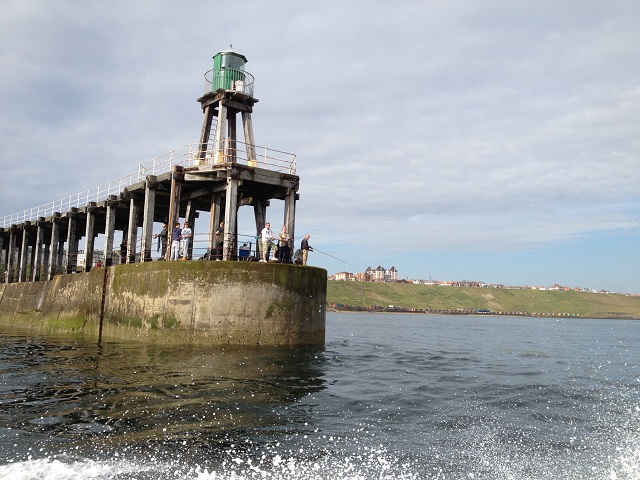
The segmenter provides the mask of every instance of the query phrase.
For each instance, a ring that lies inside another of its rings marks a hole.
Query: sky
[[[138,170],[138,164],[180,146],[198,141],[203,116],[196,99],[203,94],[203,74],[212,68],[212,55],[231,46],[249,59],[245,69],[255,77],[254,131],[256,144],[296,154],[300,187],[296,213],[296,242],[310,232],[310,263],[331,273],[395,266],[401,279],[469,280],[508,285],[560,285],[640,294],[640,1],[588,1],[325,1],[321,2],[115,1],[110,2],[3,0],[0,10],[0,216],[22,211],[88,189]],[[266,213],[274,228],[283,220],[282,206],[273,204]]]

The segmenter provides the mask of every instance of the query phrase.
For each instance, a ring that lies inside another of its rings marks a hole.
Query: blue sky
[[[241,6],[222,2],[104,2],[7,0],[0,8],[0,160],[4,185],[0,191],[0,217],[85,190],[137,170],[137,164],[182,145],[198,141],[202,115],[196,100],[202,94],[204,72],[212,67],[211,56],[230,45],[248,58],[247,70],[255,76],[257,104],[253,116],[256,144],[296,153],[301,184],[296,221],[297,236],[309,231],[312,245],[341,261],[315,251],[310,261],[331,273],[369,266],[396,267],[401,278],[463,279],[515,285],[568,285],[640,294],[640,3],[633,1],[581,1],[243,2]],[[282,222],[282,206],[274,204],[267,214],[274,226]]]

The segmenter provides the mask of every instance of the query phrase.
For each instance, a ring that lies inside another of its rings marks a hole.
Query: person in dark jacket
[[[127,259],[127,239],[123,237],[120,247],[120,264],[125,264]]]
[[[307,263],[308,255],[309,251],[313,251],[313,248],[309,245],[308,241],[310,237],[310,234],[306,234],[301,242],[302,258],[302,265],[307,265]]]
[[[287,227],[288,226],[284,225],[278,236],[278,260],[282,263],[291,263],[290,254],[290,244],[289,246],[290,237],[287,231]]]
[[[158,238],[157,251],[161,252],[161,258],[165,259],[167,250],[168,232],[168,228],[166,223],[163,223],[161,231],[157,234],[154,235],[154,238]]]

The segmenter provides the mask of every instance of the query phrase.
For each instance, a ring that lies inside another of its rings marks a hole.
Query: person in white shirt
[[[192,236],[192,231],[189,227],[188,223],[186,221],[180,235],[180,241],[181,257],[188,259],[188,252],[189,246]]]
[[[261,262],[267,262],[269,258],[271,247],[274,246],[273,241],[276,238],[270,228],[270,224],[271,223],[267,222],[261,232],[262,250],[262,255]]]

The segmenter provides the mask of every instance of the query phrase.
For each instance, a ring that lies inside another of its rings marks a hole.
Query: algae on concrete
[[[86,329],[97,335],[96,325],[102,325],[103,338],[134,338],[146,341],[171,343],[292,345],[324,343],[325,325],[326,271],[318,268],[253,262],[188,262],[150,262],[95,269],[88,273],[56,276],[52,281],[10,284],[2,287],[0,299],[0,323],[11,324],[19,314],[26,327],[40,328],[44,325],[63,331]]]

